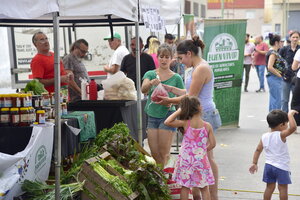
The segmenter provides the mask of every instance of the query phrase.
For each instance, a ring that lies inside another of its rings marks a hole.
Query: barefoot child
[[[286,139],[291,134],[296,131],[297,126],[294,118],[294,114],[299,113],[292,109],[288,114],[283,111],[279,110],[274,110],[269,113],[267,117],[267,121],[271,130],[270,132],[263,134],[263,135],[257,147],[253,157],[253,162],[249,170],[252,174],[258,170],[258,166],[257,165],[259,157],[263,149],[265,150],[265,156],[266,158],[263,176],[263,181],[267,183],[264,195],[264,200],[271,200],[271,197],[275,189],[277,181],[280,196],[280,200],[288,200],[288,184],[291,184],[289,162],[290,161]]]
[[[185,96],[180,102],[179,109],[165,120],[165,125],[172,127],[178,127],[180,131],[184,134],[179,155],[175,167],[174,173],[172,179],[178,184],[182,186],[180,196],[180,200],[187,200],[189,194],[190,188],[200,188],[196,191],[201,191],[202,197],[203,200],[210,200],[209,185],[213,185],[215,182],[211,167],[206,153],[215,147],[216,143],[211,125],[201,119],[201,107],[198,98],[193,96]],[[198,194],[194,194],[194,200],[200,200],[200,193]]]

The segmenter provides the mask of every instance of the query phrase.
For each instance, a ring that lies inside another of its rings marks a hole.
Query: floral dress
[[[207,150],[208,132],[204,125],[202,128],[194,128],[190,127],[190,121],[188,121],[188,127],[184,135],[183,140],[181,146],[179,155],[175,165],[175,168],[172,179],[178,184],[189,188],[194,187],[198,187],[202,188],[209,185],[213,185],[215,182],[211,167],[207,155]]]

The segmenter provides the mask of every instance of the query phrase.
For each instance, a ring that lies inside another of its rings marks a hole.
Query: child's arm
[[[261,139],[257,147],[255,152],[254,153],[252,164],[250,168],[249,167],[249,172],[252,174],[256,172],[257,172],[258,168],[257,164],[258,162],[258,160],[263,149],[263,145]]]
[[[210,151],[216,146],[216,142],[212,127],[209,123],[207,123],[208,131],[208,141],[207,152]]]
[[[168,126],[177,128],[178,127],[184,127],[185,121],[183,120],[178,120],[176,119],[179,115],[181,111],[180,107],[179,109],[169,116],[164,122],[164,124]]]
[[[284,129],[281,133],[281,139],[284,143],[286,141],[286,137],[287,137],[292,134],[292,133],[296,131],[297,127],[297,125],[295,121],[294,116],[296,114],[297,114],[299,113],[295,110],[290,110],[288,114],[289,124],[289,128],[285,130]]]

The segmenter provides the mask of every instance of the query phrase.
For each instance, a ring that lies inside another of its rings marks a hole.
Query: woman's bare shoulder
[[[210,74],[211,70],[211,69],[208,63],[206,63],[208,62],[204,60],[200,62],[196,69],[196,71],[201,72],[199,73],[209,72]]]

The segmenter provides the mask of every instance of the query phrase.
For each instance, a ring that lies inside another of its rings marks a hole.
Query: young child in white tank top
[[[288,114],[281,110],[272,110],[267,117],[267,121],[271,130],[270,132],[263,134],[263,135],[257,147],[253,157],[253,162],[249,170],[253,175],[258,169],[257,163],[262,150],[264,150],[266,159],[265,164],[263,176],[263,180],[266,184],[266,189],[264,193],[264,199],[270,199],[276,187],[276,182],[277,182],[280,195],[280,200],[288,199],[288,184],[291,184],[289,163],[290,159],[287,144],[286,138],[290,135],[296,131],[297,127],[294,116],[298,112],[292,109]]]

